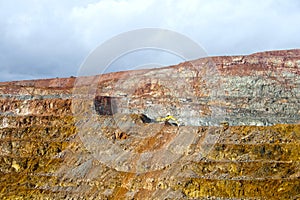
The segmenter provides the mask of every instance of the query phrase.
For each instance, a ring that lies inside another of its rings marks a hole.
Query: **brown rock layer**
[[[259,53],[246,56],[236,56],[205,58],[169,67],[157,69],[114,73],[91,77],[9,82],[0,83],[0,199],[6,199],[191,199],[195,198],[202,199],[210,198],[215,199],[300,199],[300,167],[300,105],[300,49]],[[164,117],[169,114],[178,119],[179,127],[156,122],[157,117]]]

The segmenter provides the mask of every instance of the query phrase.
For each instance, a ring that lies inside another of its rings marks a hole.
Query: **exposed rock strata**
[[[300,155],[300,90],[300,50],[289,50],[253,54],[248,56],[235,56],[206,58],[161,69],[141,71],[121,72],[92,77],[23,81],[0,83],[0,174],[0,199],[39,199],[43,198],[60,199],[64,198],[131,199],[180,199],[203,198],[244,198],[263,199],[267,198],[298,199],[300,192],[299,169]],[[177,127],[154,123],[144,123],[140,116],[144,114],[152,119],[169,114],[179,119],[183,126]],[[112,112],[101,116],[95,108],[95,96],[110,97],[116,99],[112,104]],[[106,154],[113,156],[118,155],[113,159],[105,158]],[[108,143],[101,146],[96,143],[104,141]],[[224,120],[230,125],[219,125]],[[106,146],[107,153],[103,152]]]

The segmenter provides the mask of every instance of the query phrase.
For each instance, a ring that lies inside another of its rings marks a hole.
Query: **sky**
[[[209,56],[251,54],[259,51],[300,48],[300,1],[296,0],[187,0],[167,0],[161,1],[155,0],[18,0],[0,0],[0,81],[5,81],[46,78],[76,76],[81,65],[90,52],[109,39],[124,32],[144,28],[159,28],[168,29],[183,34],[203,47]]]

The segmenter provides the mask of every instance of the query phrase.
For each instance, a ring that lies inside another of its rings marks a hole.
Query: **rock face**
[[[300,199],[300,123],[300,50],[287,50],[258,53],[247,56],[233,56],[205,58],[159,69],[119,72],[100,76],[11,82],[0,83],[0,195],[1,199],[191,199],[267,199]],[[170,115],[177,120],[179,126],[174,126],[156,120]]]

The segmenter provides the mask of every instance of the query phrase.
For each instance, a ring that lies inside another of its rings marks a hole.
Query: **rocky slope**
[[[8,82],[0,83],[0,195],[1,199],[147,199],[191,199],[195,198],[230,199],[278,199],[300,199],[300,182],[299,178],[300,144],[300,50],[286,50],[258,53],[247,56],[232,56],[205,58],[159,69],[121,72],[89,77]],[[167,123],[158,123],[156,118],[172,115],[180,126],[172,126]]]

